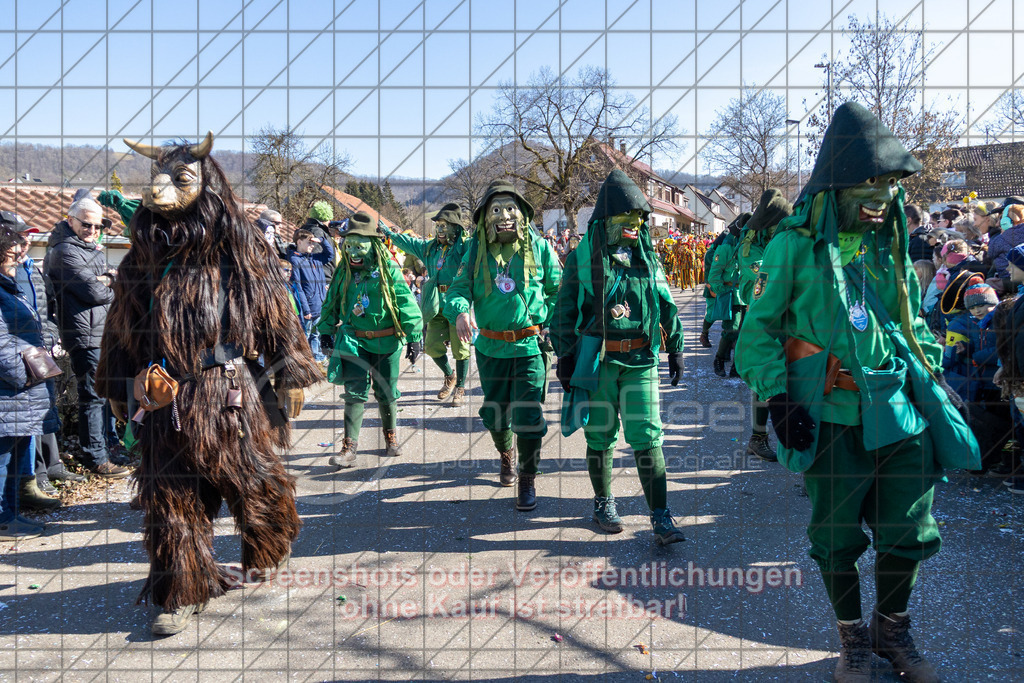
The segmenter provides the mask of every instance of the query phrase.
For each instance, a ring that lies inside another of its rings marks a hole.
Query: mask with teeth
[[[456,229],[462,229],[453,225],[442,219],[435,221],[435,237],[440,244],[445,245],[453,244],[457,236]]]
[[[376,258],[372,246],[372,242],[370,238],[360,235],[348,235],[344,241],[343,248],[350,267],[354,270],[363,270],[371,268],[375,264]]]
[[[635,246],[638,242],[643,223],[643,215],[641,209],[634,209],[627,212],[611,216],[606,221],[607,240],[610,246],[625,246],[630,247]]]
[[[881,228],[890,204],[897,194],[900,173],[890,173],[870,178],[863,182],[851,187],[837,191],[837,200],[840,224],[840,231],[848,233],[863,233]]]
[[[500,243],[505,244],[515,242],[523,236],[523,230],[525,226],[525,219],[514,197],[507,195],[496,195],[489,201],[484,214],[485,222],[486,238],[489,243]]]

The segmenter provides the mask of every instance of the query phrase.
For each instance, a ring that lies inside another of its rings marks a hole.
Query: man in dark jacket
[[[335,253],[330,239],[323,241],[313,236],[311,232],[301,227],[295,234],[295,247],[288,247],[288,257],[293,269],[291,281],[298,285],[300,297],[298,303],[301,311],[303,328],[307,335],[315,359],[319,362],[326,360],[320,349],[320,334],[316,328],[326,296],[328,281],[325,276],[326,263],[333,263]],[[313,253],[317,246],[321,248],[319,253]]]
[[[51,234],[43,271],[52,283],[55,297],[57,318],[62,344],[70,355],[72,370],[76,376],[79,404],[79,434],[83,463],[92,473],[109,478],[128,477],[129,471],[110,462],[104,436],[104,400],[95,391],[95,373],[100,355],[100,345],[108,308],[114,296],[110,286],[112,279],[103,253],[95,243],[100,231],[110,223],[103,216],[102,207],[90,198],[83,198],[70,205],[68,219],[57,224]]]

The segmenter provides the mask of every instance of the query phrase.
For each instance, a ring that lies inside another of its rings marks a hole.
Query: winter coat
[[[315,244],[313,250],[313,255],[321,256],[326,249],[331,249],[329,259],[322,261],[327,284],[331,281],[337,264],[335,253],[338,245],[333,241],[324,227],[321,223],[312,218],[308,218],[306,222],[299,228],[307,230],[316,238],[320,240],[320,244]]]
[[[104,253],[93,244],[81,240],[72,230],[67,221],[61,221],[54,229],[50,237],[48,250],[44,260],[43,274],[49,278],[53,288],[56,304],[56,317],[63,346],[69,350],[100,347],[108,308],[114,297],[113,291],[97,278],[109,272]]]
[[[927,238],[928,234],[927,230],[923,227],[919,227],[910,235],[908,243],[908,249],[909,257],[912,263],[918,260],[926,260],[931,261],[933,252],[933,248],[929,243]]]
[[[50,351],[59,341],[59,331],[52,316],[52,288],[48,286],[40,269],[36,268],[34,259],[28,258],[23,262],[19,264],[16,274],[16,283],[32,307],[37,313],[41,324],[45,348]]]
[[[52,380],[27,387],[28,375],[20,352],[29,347],[44,345],[39,321],[36,313],[13,279],[0,273],[0,436],[6,437],[39,435],[56,432],[59,426],[54,399],[55,386]]]
[[[998,358],[996,348],[995,331],[980,328],[980,321],[968,312],[964,311],[949,321],[946,331],[946,344],[943,354],[943,373],[951,387],[966,401],[971,402],[983,399],[983,394],[999,392],[992,380],[998,367]],[[967,348],[965,353],[957,352],[956,343],[961,343]]]
[[[994,237],[990,239],[988,254],[995,270],[994,277],[1005,278],[1009,277],[1007,270],[1008,261],[1007,254],[1015,247],[1024,242],[1024,224],[1016,225]]]
[[[326,272],[326,263],[333,264],[334,252],[331,240],[327,239],[321,243],[322,248],[319,253],[303,254],[298,252],[294,246],[288,248],[288,259],[293,268],[292,281],[297,285],[300,292],[299,303],[302,315],[311,315],[314,319],[318,317],[325,301],[328,285],[330,279]]]

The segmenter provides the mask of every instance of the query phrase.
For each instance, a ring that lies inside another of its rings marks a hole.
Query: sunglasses
[[[77,217],[74,217],[80,224],[83,228],[90,229],[102,230],[110,225],[110,220],[105,218],[101,220],[101,222],[97,224],[86,222]]]

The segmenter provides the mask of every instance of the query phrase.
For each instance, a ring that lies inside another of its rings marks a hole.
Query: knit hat
[[[975,306],[986,304],[990,304],[995,305],[999,303],[998,297],[994,289],[990,286],[986,284],[972,284],[964,291],[964,300],[965,308],[969,309]]]
[[[334,214],[332,206],[327,201],[315,201],[309,209],[308,217],[317,221],[323,223],[333,220]]]

